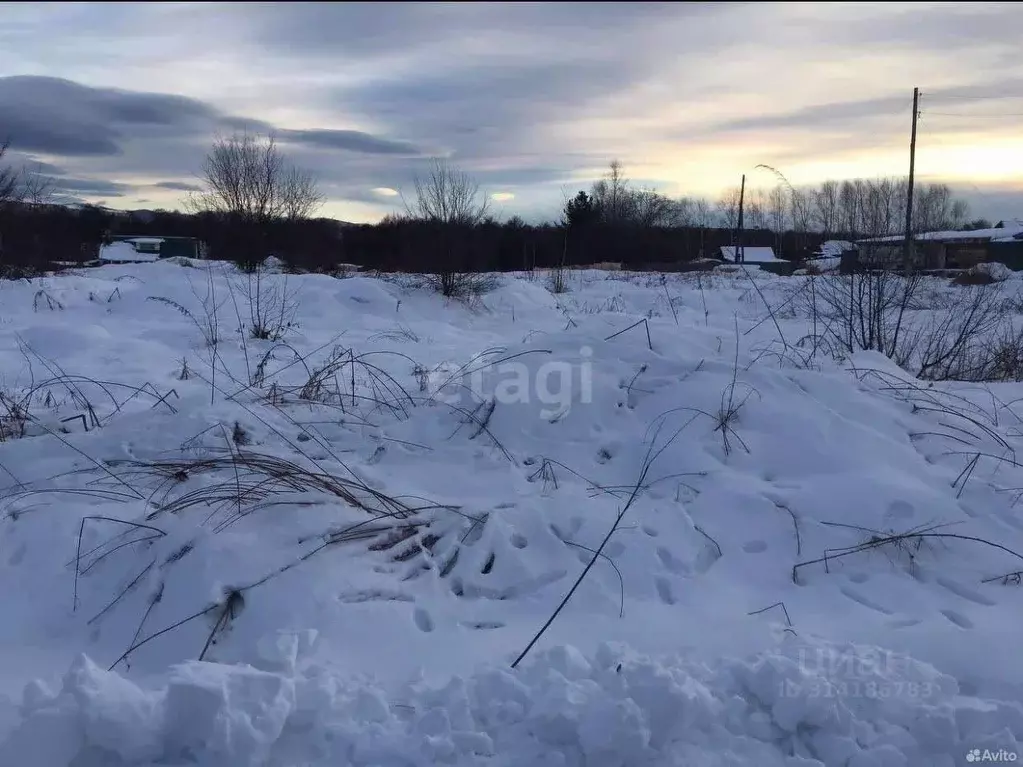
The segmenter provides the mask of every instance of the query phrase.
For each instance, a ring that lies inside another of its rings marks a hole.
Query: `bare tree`
[[[863,219],[864,208],[867,186],[862,180],[846,180],[840,185],[838,197],[837,229],[849,236],[854,236],[862,230],[861,224]]]
[[[296,167],[290,167],[285,174],[282,182],[283,212],[284,218],[291,220],[300,220],[309,218],[322,203],[324,198],[314,177],[306,171]]]
[[[813,194],[813,211],[817,226],[826,237],[833,233],[837,229],[839,209],[839,197],[840,185],[834,181],[825,181]]]
[[[711,204],[707,199],[702,197],[696,199],[693,203],[693,223],[697,226],[703,228],[709,228],[713,221],[713,212]]]
[[[236,135],[227,138],[219,137],[202,165],[202,178],[205,188],[190,200],[191,207],[198,212],[209,212],[233,215],[245,221],[263,224],[275,220],[307,217],[324,201],[314,177],[309,173],[290,164],[280,150],[272,133],[263,140],[248,134]]]
[[[628,222],[643,227],[670,226],[679,225],[680,215],[679,203],[653,190],[637,190],[630,192],[628,196],[630,201],[628,216]]]
[[[490,220],[490,201],[473,178],[466,173],[450,166],[442,160],[435,158],[426,176],[416,176],[414,180],[415,199],[404,200],[407,220],[430,224],[437,241],[439,259],[436,263],[436,273],[428,278],[435,289],[446,297],[470,297],[486,291],[494,281],[474,271],[464,230],[476,227]]]
[[[715,206],[720,223],[727,229],[735,229],[738,225],[738,221],[740,190],[737,186],[726,191],[717,202]]]
[[[34,169],[24,168],[21,173],[19,194],[21,201],[33,205],[46,205],[52,203],[56,192],[56,183],[54,179],[41,173],[41,166],[37,164]]]
[[[11,166],[0,164],[0,205],[15,201],[16,199],[19,186],[18,181],[18,172]],[[9,145],[9,141],[4,141],[0,146],[0,163],[2,163],[4,157],[7,152]]]
[[[788,218],[788,191],[784,185],[778,184],[769,191],[765,203],[765,214],[768,224],[768,228],[775,234],[775,244],[777,251],[781,251],[784,234],[787,228]]]
[[[864,182],[865,194],[861,202],[861,214],[858,220],[858,228],[852,233],[874,237],[898,234],[904,224],[905,184],[895,179],[883,178],[870,182]]]
[[[913,226],[916,232],[934,231],[955,228],[953,213],[953,205],[954,201],[952,190],[946,184],[930,184],[917,188],[914,203],[914,217]]]
[[[616,159],[611,162],[608,173],[599,181],[593,185],[591,196],[594,202],[594,207],[600,212],[601,220],[605,223],[612,224],[628,222],[632,219],[634,204],[633,195],[629,187],[629,182],[624,173],[624,169],[620,160]]]
[[[406,212],[411,219],[426,222],[473,226],[483,223],[490,216],[490,201],[486,194],[482,193],[478,184],[466,173],[450,166],[442,160],[436,159],[432,162],[429,172],[424,176],[417,175],[414,179],[415,199],[405,201]]]
[[[674,200],[652,188],[634,188],[625,175],[621,161],[616,159],[611,162],[608,172],[591,187],[590,198],[595,215],[601,223],[613,225],[629,225],[642,228],[653,227],[671,227],[684,226],[690,217],[692,203],[689,199]]]
[[[950,221],[952,228],[958,230],[963,228],[967,223],[970,214],[969,205],[965,200],[958,199],[953,202],[950,212]]]
[[[751,189],[747,188],[743,209],[744,223],[745,228],[753,230],[761,230],[769,228],[767,210],[765,203],[765,195],[762,189],[756,188]]]
[[[673,219],[673,225],[680,227],[689,227],[698,226],[696,219],[696,209],[697,199],[684,196],[674,201],[672,217]]]
[[[810,231],[812,220],[812,205],[811,194],[805,189],[791,189],[790,210],[794,230],[803,233]]]
[[[779,184],[774,187],[767,195],[765,206],[765,210],[769,228],[779,236],[783,234],[787,228],[788,218],[788,198],[787,191],[784,186]]]

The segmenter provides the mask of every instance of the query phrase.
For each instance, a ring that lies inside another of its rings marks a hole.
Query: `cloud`
[[[911,3],[909,8],[895,6],[880,19],[876,13],[861,12],[854,18],[842,22],[842,31],[852,39],[865,40],[878,47],[897,45],[906,48],[916,49],[956,51],[979,47],[989,49],[993,46],[1008,45],[1014,50],[1018,49],[1018,30],[1011,24],[1005,24],[1007,4],[989,3],[967,4],[933,3]]]
[[[122,197],[133,192],[133,187],[122,183],[102,180],[82,178],[69,178],[63,177],[54,179],[55,191],[60,192],[69,192],[74,193],[78,196],[93,196]]]
[[[402,3],[294,4],[289,6],[269,4],[225,10],[225,25],[242,26],[244,40],[251,49],[301,51],[308,56],[326,56],[333,60],[378,63],[396,59],[395,52],[414,58],[424,51],[447,51],[453,55],[488,47],[496,39],[516,38],[520,45],[544,47],[548,39],[569,45],[566,33],[572,32],[576,39],[602,37],[609,33],[626,34],[669,20],[692,20],[742,6],[746,3],[674,4],[651,2],[634,2],[627,4],[593,4],[581,15],[578,6],[568,3],[410,4]]]
[[[120,154],[122,142],[130,135],[143,135],[146,131],[204,127],[216,122],[217,114],[211,107],[196,100],[176,95],[128,92],[112,89],[93,88],[60,78],[32,76],[0,77],[0,101],[5,107],[0,115],[0,135],[9,135],[13,149],[67,157],[82,156],[108,156]]]
[[[63,168],[52,163],[37,160],[31,157],[23,157],[18,163],[30,172],[40,175],[53,176],[59,176],[66,175],[67,171]]]
[[[516,198],[513,193],[505,192],[498,192],[490,195],[491,199],[498,202],[503,202],[510,201]]]
[[[372,154],[404,156],[423,156],[423,151],[411,143],[384,139],[360,131],[348,130],[312,129],[308,130],[280,130],[277,135],[284,142],[300,144],[315,148]]]
[[[568,109],[579,110],[586,101],[600,98],[629,79],[630,73],[611,62],[587,61],[569,65],[538,63],[470,68],[459,72],[428,74],[386,83],[376,83],[340,89],[332,100],[356,114],[385,121],[398,134],[413,135],[440,148],[437,153],[465,161],[490,160],[515,154],[550,153],[572,149],[571,140],[564,141],[545,135],[544,127],[552,120],[560,119]]]
[[[11,149],[63,157],[122,156],[130,143],[163,141],[175,144],[208,142],[214,135],[237,132],[274,133],[282,142],[315,148],[373,155],[420,156],[424,150],[408,142],[388,139],[357,130],[280,128],[258,118],[225,114],[211,105],[196,99],[175,95],[90,87],[63,78],[24,76],[0,77],[0,103],[5,104],[0,116],[0,135],[11,136]]]
[[[175,191],[195,192],[203,190],[201,189],[203,188],[195,184],[175,181],[164,181],[153,184],[152,186],[161,189]]]
[[[315,170],[323,182],[338,191],[340,197],[360,198],[359,190],[374,186],[399,186],[407,179],[400,171],[389,172],[386,162],[403,163],[426,157],[429,152],[410,142],[392,139],[359,130],[278,127],[260,118],[228,114],[201,100],[175,95],[92,87],[59,78],[31,76],[0,77],[0,136],[11,135],[12,156],[31,163],[31,153],[63,160],[60,165],[44,160],[44,170],[52,175],[73,177],[59,181],[61,186],[82,196],[129,197],[134,189],[130,184],[88,180],[102,175],[126,178],[180,174],[182,170],[197,171],[215,136],[242,131],[276,134],[285,153],[300,164]],[[171,191],[194,191],[196,185],[174,180],[139,184],[137,190],[149,186]],[[382,168],[372,157],[386,163]]]
[[[814,128],[824,126],[839,126],[848,130],[854,122],[858,125],[864,121],[874,121],[887,118],[896,114],[902,117],[901,123],[907,123],[912,111],[912,98],[905,96],[888,97],[817,104],[774,114],[749,116],[718,122],[707,126],[703,132],[709,134],[752,132],[757,133],[765,131]]]
[[[399,196],[400,192],[398,190],[386,187],[377,187],[370,190],[375,194],[381,197],[395,197]]]

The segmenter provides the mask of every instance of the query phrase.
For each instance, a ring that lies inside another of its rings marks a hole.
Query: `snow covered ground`
[[[665,275],[577,271],[562,296],[523,276],[502,275],[495,290],[469,301],[449,301],[405,278],[264,275],[257,284],[225,265],[177,261],[102,267],[0,287],[0,594],[0,764],[38,767],[422,765],[878,765],[954,765],[1023,753],[1023,665],[1015,642],[1023,628],[1023,518],[1016,504],[1023,473],[1013,456],[1023,437],[1023,385],[921,384],[875,353],[798,362],[777,343],[806,336],[810,322],[785,301],[803,280],[761,274]],[[520,664],[511,667],[592,562],[584,580]]]

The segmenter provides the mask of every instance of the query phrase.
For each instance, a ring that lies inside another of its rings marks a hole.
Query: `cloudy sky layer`
[[[14,159],[38,162],[71,196],[116,207],[177,207],[196,183],[204,154],[216,134],[272,130],[291,158],[318,173],[329,200],[324,213],[351,221],[372,221],[401,204],[393,190],[407,190],[432,157],[447,157],[499,197],[498,211],[534,219],[553,217],[565,196],[588,185],[617,156],[632,179],[672,195],[719,196],[747,172],[751,183],[768,187],[774,180],[755,165],[776,166],[796,185],[840,178],[906,174],[912,87],[923,90],[916,171],[923,180],[947,180],[969,198],[977,215],[1023,217],[1023,58],[1019,53],[1023,3],[627,3],[451,3],[40,4],[0,3],[0,137],[10,136]]]

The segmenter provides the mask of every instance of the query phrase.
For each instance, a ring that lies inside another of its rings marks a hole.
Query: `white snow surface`
[[[297,313],[280,342],[252,339],[245,277],[223,263],[180,262],[107,266],[28,281],[0,283],[0,392],[35,403],[25,436],[0,442],[0,588],[0,765],[43,767],[325,767],[329,765],[752,765],[959,766],[973,748],[1019,754],[1023,745],[1023,667],[1014,638],[1023,632],[1023,586],[1005,574],[1021,570],[1023,519],[1015,503],[1023,468],[1007,458],[1020,443],[1022,385],[921,384],[876,353],[796,365],[778,342],[779,330],[793,341],[809,333],[809,321],[791,308],[768,317],[760,296],[778,308],[804,280],[749,272],[694,275],[577,271],[561,296],[522,275],[500,275],[498,289],[468,301],[446,300],[408,278],[265,275],[261,289],[293,297]],[[374,491],[421,508],[408,519],[372,518],[320,484],[284,487],[200,464],[240,453],[290,461],[320,477],[359,481],[371,506]],[[511,664],[556,609],[624,509],[622,521],[570,600],[517,669]],[[914,531],[959,535],[847,553],[871,537]],[[299,389],[336,349],[334,360],[353,360],[303,400]],[[215,353],[204,341],[205,305],[219,320]],[[340,542],[330,536],[357,525],[371,534]],[[738,410],[724,430],[714,416],[724,408]],[[954,287],[934,279],[935,304]],[[403,539],[379,528],[405,523]],[[1013,298],[1015,280],[992,286]]]

